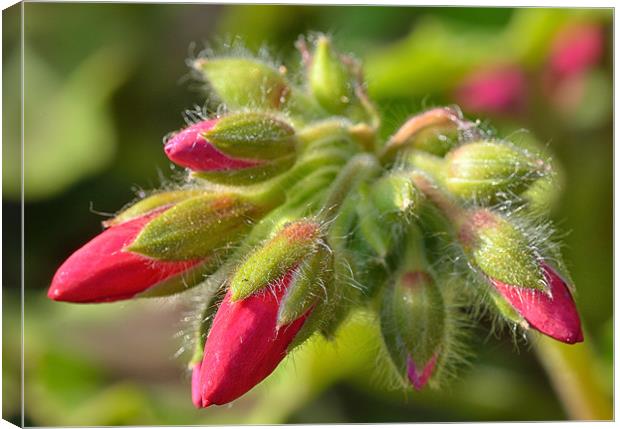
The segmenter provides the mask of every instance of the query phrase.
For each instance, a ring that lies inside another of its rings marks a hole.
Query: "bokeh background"
[[[554,420],[585,418],[610,419],[613,363],[612,276],[612,180],[613,174],[612,79],[612,10],[560,9],[189,5],[25,3],[25,211],[24,392],[26,425],[126,425],[179,424]],[[476,330],[470,367],[447,390],[410,393],[389,390],[382,381],[381,363],[375,362],[376,334],[363,319],[349,323],[336,344],[313,343],[285,362],[271,378],[231,406],[196,411],[191,405],[185,353],[177,356],[184,302],[145,301],[99,305],[70,305],[48,301],[44,294],[56,267],[75,249],[101,230],[100,222],[143,190],[160,186],[174,173],[162,150],[162,136],[183,126],[182,112],[205,101],[196,84],[190,80],[185,62],[208,43],[240,37],[251,50],[266,45],[277,59],[298,62],[293,43],[300,34],[319,30],[332,35],[340,49],[352,53],[365,62],[370,93],[384,113],[386,135],[410,114],[438,104],[458,103],[468,115],[490,122],[502,135],[527,136],[545,143],[562,165],[563,189],[554,202],[552,216],[565,234],[564,255],[577,286],[579,307],[586,331],[586,342],[570,350],[575,377],[585,379],[594,401],[586,415],[547,374],[530,344],[515,345],[509,336],[489,336],[485,319]],[[3,152],[3,263],[3,417],[19,423],[20,348],[19,181],[19,80],[20,76],[19,9],[14,7],[3,12],[4,117]]]

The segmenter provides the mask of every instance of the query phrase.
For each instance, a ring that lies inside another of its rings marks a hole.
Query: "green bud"
[[[158,209],[173,205],[179,202],[204,193],[204,190],[194,189],[186,189],[184,190],[157,192],[143,199],[123,210],[115,217],[102,223],[106,227],[110,227],[128,221],[137,217],[145,215]]]
[[[308,74],[308,78],[311,91],[321,106],[331,113],[338,114],[342,113],[351,103],[353,94],[348,71],[345,66],[332,49],[330,40],[324,36],[320,36],[316,42],[315,48]]]
[[[228,193],[209,193],[201,196],[194,197],[176,205],[148,223],[127,250],[157,259],[170,260],[184,260],[205,257],[211,255],[214,251],[233,243],[251,228],[251,222],[260,218],[264,215],[267,209],[238,194]]]
[[[246,258],[233,275],[230,281],[231,299],[235,301],[243,299],[263,288],[273,281],[279,278],[302,262],[304,258],[310,256],[315,252],[320,239],[320,225],[316,222],[304,219],[286,225],[260,247]]]
[[[505,218],[487,209],[477,209],[467,213],[458,233],[459,239],[469,259],[489,278],[498,280],[506,284],[541,290],[546,290],[547,286],[534,251],[529,245],[527,238],[523,232]]]
[[[274,160],[295,152],[296,146],[295,131],[290,125],[270,114],[258,112],[246,112],[227,115],[218,120],[215,126],[202,135],[219,150],[229,156],[255,160]]]
[[[230,57],[220,57],[218,58],[207,58],[199,59],[194,62],[193,67],[199,72],[221,101],[231,110],[247,107],[256,108],[279,109],[286,100],[289,91],[289,87],[284,77],[278,70],[263,62],[255,59]]]
[[[324,248],[320,248],[315,254],[304,259],[294,271],[291,282],[283,298],[278,311],[277,326],[284,326],[291,323],[300,317],[322,298],[324,299],[326,295],[326,285],[323,280],[328,277],[325,273],[329,268],[330,255],[328,250]]]
[[[546,172],[546,166],[543,161],[532,156],[527,152],[513,145],[505,143],[482,141],[463,145],[451,151],[446,157],[445,186],[453,194],[466,199],[480,199],[487,200],[496,198],[504,194],[517,194],[523,191],[535,180],[543,176]]]
[[[417,233],[410,236],[402,263],[393,283],[385,288],[381,306],[381,330],[385,345],[396,368],[403,379],[407,379],[418,390],[425,386],[434,371],[446,337],[446,309],[442,295],[432,275],[428,269],[428,264],[423,255],[424,249],[420,235]]]

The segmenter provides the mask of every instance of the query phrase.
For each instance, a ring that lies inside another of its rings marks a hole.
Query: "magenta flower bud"
[[[493,69],[480,70],[468,76],[457,90],[455,95],[458,102],[466,110],[482,113],[500,114],[513,113],[520,110],[525,103],[526,81],[523,71],[515,66],[506,66]]]
[[[254,167],[260,164],[260,162],[238,158],[228,156],[219,150],[201,135],[217,125],[218,119],[211,119],[202,121],[188,127],[176,134],[165,143],[164,149],[167,156],[174,163],[195,171],[212,171],[241,169]]]
[[[216,314],[204,347],[204,356],[200,369],[198,388],[193,382],[193,388],[199,389],[201,407],[226,404],[242,396],[274,371],[287,352],[289,346],[303,325],[310,311],[289,324],[277,328],[278,311],[283,297],[291,283],[292,270],[283,276],[270,284],[265,291],[253,294],[243,300],[233,301],[231,291],[228,291]]]
[[[601,26],[594,24],[573,24],[567,26],[556,36],[551,49],[549,64],[551,73],[557,78],[565,78],[579,74],[600,62],[603,52],[603,32]]]
[[[583,335],[579,316],[574,301],[566,283],[558,273],[546,263],[542,263],[541,267],[549,287],[548,291],[509,285],[496,279],[489,279],[493,285],[502,296],[529,324],[533,328],[559,341],[571,344],[583,341]]]
[[[188,274],[204,260],[200,259],[184,261],[160,261],[129,252],[124,250],[135,238],[147,223],[163,212],[159,211],[110,227],[75,252],[63,263],[54,276],[47,295],[52,300],[83,303],[116,301],[131,298],[140,293],[166,282],[183,281],[188,279],[183,275]]]

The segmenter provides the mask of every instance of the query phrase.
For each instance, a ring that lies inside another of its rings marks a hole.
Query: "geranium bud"
[[[582,23],[576,24],[568,25],[558,34],[553,42],[550,55],[550,68],[554,79],[565,78],[579,74],[594,66],[599,63],[603,54],[604,40],[603,29],[597,24]]]
[[[296,158],[294,132],[287,124],[270,116],[256,113],[231,114],[223,118],[203,121],[189,127],[168,139],[165,145],[165,152],[169,159],[177,164],[190,169],[197,175],[217,183],[236,184],[248,184],[267,179],[286,170],[294,164]]]
[[[398,275],[394,284],[386,288],[381,311],[381,327],[384,339],[392,360],[401,376],[406,376],[413,387],[418,391],[426,386],[436,367],[441,348],[444,341],[446,312],[442,296],[431,274],[425,271],[401,271]]]
[[[226,155],[233,157],[240,157],[257,161],[262,160],[270,161],[295,152],[296,148],[295,130],[287,123],[271,114],[259,112],[245,112],[241,113],[235,113],[224,116],[217,121],[214,126],[205,131],[202,135],[210,143]]]
[[[288,347],[304,324],[308,313],[287,325],[278,328],[276,324],[278,312],[282,298],[290,284],[292,272],[288,272],[282,277],[270,283],[267,290],[252,295],[243,300],[234,301],[229,290],[217,312],[205,344],[204,358],[201,364],[199,380],[200,403],[203,408],[214,404],[221,405],[231,402],[247,392],[269,375],[286,355]]]
[[[251,228],[251,222],[259,219],[271,208],[267,205],[262,205],[242,195],[228,192],[209,193],[188,199],[174,206],[147,224],[132,243],[127,247],[130,251],[154,258],[165,260],[185,260],[210,256],[214,251],[233,243]]]
[[[315,221],[304,219],[287,224],[272,237],[246,258],[233,275],[230,281],[231,299],[235,301],[244,299],[264,287],[298,265],[306,258],[311,256],[315,253],[320,240],[320,225]]]
[[[201,74],[204,80],[215,94],[231,111],[245,107],[252,108],[279,109],[286,101],[290,91],[288,83],[280,71],[272,66],[256,59],[233,57],[221,57],[219,58],[204,58],[195,60],[192,67]]]
[[[204,190],[196,189],[184,189],[182,190],[157,192],[141,200],[122,211],[112,219],[103,222],[104,227],[110,227],[153,212],[164,208],[168,208],[177,203],[186,199],[197,196],[204,193]]]
[[[127,247],[150,221],[162,215],[161,211],[139,217],[111,227],[103,232],[71,255],[56,272],[48,292],[48,297],[57,301],[80,302],[104,302],[128,299],[153,288],[169,288],[182,290],[202,280],[201,267],[209,262],[201,258],[181,261],[159,261],[127,251]]]
[[[338,114],[343,112],[351,104],[353,95],[353,90],[347,68],[332,49],[330,40],[326,36],[321,36],[317,39],[308,73],[308,79],[311,91],[321,106],[331,113]]]
[[[518,112],[526,105],[527,83],[525,74],[519,67],[511,65],[503,66],[476,71],[465,78],[463,82],[456,91],[455,97],[465,110],[479,113],[506,114]]]
[[[487,277],[508,284],[548,293],[548,286],[536,256],[527,239],[526,235],[510,221],[502,216],[487,209],[476,209],[467,212],[458,232],[458,238],[472,264],[476,267]]]
[[[483,141],[461,145],[446,155],[445,176],[445,187],[453,194],[466,199],[491,200],[502,196],[506,198],[519,193],[523,191],[537,179],[542,177],[548,172],[548,167],[544,161],[531,155],[526,151],[508,143]]]
[[[583,335],[579,316],[569,288],[563,278],[549,264],[542,262],[541,266],[549,291],[543,291],[536,289],[524,288],[517,284],[508,284],[494,278],[488,277],[491,283],[507,303],[533,328],[559,341],[571,344],[583,341]]]

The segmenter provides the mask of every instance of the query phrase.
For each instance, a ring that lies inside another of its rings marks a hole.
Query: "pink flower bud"
[[[455,96],[458,102],[465,110],[483,113],[513,113],[520,110],[525,103],[526,81],[523,71],[515,66],[506,66],[497,68],[480,70],[468,76],[457,90]]]
[[[490,279],[491,283],[516,311],[535,329],[559,341],[571,344],[584,341],[579,316],[574,302],[566,283],[555,270],[543,262],[541,267],[549,287],[548,293],[539,289],[525,288],[506,284],[496,279]]]
[[[188,127],[171,137],[165,144],[164,150],[168,158],[174,163],[195,171],[213,171],[239,169],[254,167],[260,164],[260,162],[230,157],[219,150],[212,144],[204,138],[201,134],[211,130],[217,123],[219,119],[211,119],[202,121]]]
[[[282,298],[290,285],[293,271],[289,271],[286,275],[275,281],[263,292],[254,294],[242,300],[231,301],[231,291],[229,290],[216,314],[204,348],[204,357],[200,368],[199,387],[202,408],[213,404],[222,405],[237,399],[271,374],[286,354],[288,347],[306,320],[309,312],[287,325],[277,328],[277,315]]]
[[[564,78],[578,74],[584,71],[600,62],[603,52],[603,32],[600,26],[593,24],[573,24],[565,27],[556,37],[551,48],[550,59],[550,71],[557,78]]]
[[[159,261],[126,251],[123,249],[132,242],[147,223],[163,212],[161,210],[111,227],[97,236],[75,252],[63,263],[54,276],[47,296],[56,301],[79,302],[108,302],[131,298],[137,294],[163,282],[177,277],[182,278],[183,274],[203,260],[177,261]]]

